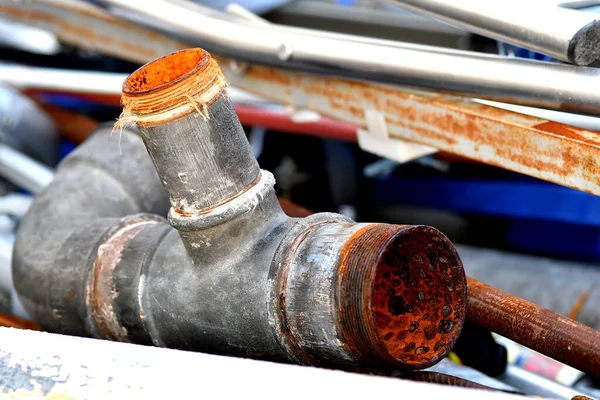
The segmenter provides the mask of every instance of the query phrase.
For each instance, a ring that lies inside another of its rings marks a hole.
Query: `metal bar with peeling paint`
[[[367,128],[369,124],[367,114],[384,118],[389,137],[417,142],[472,159],[587,192],[600,195],[600,134],[547,120],[503,110],[458,97],[408,89],[389,85],[380,85],[256,66],[251,66],[238,78],[233,77],[233,71],[226,71],[232,83],[248,91],[262,94],[276,101],[315,110],[326,116]]]

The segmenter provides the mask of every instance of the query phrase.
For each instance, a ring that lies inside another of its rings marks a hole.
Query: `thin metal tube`
[[[468,292],[467,319],[492,331],[557,360],[596,377],[600,375],[600,331],[591,328],[534,304],[487,285],[472,278],[468,277]]]
[[[5,64],[0,62],[0,80],[22,89],[45,90],[51,91],[105,95],[114,97],[115,104],[120,101],[121,87],[128,74],[120,73],[109,73],[93,71],[63,70],[59,69]],[[305,127],[292,130],[283,127],[285,115],[276,110],[264,109],[275,106],[266,100],[229,85],[227,89],[231,99],[236,106],[236,111],[240,119],[244,124],[255,123],[273,129],[278,129],[291,132],[305,133],[312,132],[316,135],[321,131],[310,123],[305,123]],[[600,131],[600,118],[582,115],[484,100],[475,100],[481,103],[516,112],[595,131]],[[344,140],[356,140],[354,134],[351,135],[350,129],[348,125],[335,127],[331,126],[327,127],[330,136],[335,136]],[[243,105],[254,106],[253,110]],[[267,124],[267,118],[273,125]],[[332,125],[326,119],[324,123]]]
[[[17,185],[35,194],[40,191],[52,181],[54,174],[50,168],[28,157],[6,145],[0,143],[0,175]]]
[[[41,29],[10,21],[0,18],[0,42],[1,44],[21,50],[44,55],[55,55],[60,51],[61,47],[59,42],[53,34]]]
[[[163,0],[149,0],[143,3],[120,0],[101,0],[105,4],[121,8],[143,16],[154,26],[159,26],[164,30],[188,37],[219,53],[232,55],[251,61],[299,67],[377,80],[464,93],[469,95],[492,96],[497,100],[595,114],[600,114],[600,93],[596,89],[600,71],[594,68],[577,68],[573,66],[488,55],[483,55],[460,51],[442,50],[427,46],[407,45],[400,43],[388,46],[377,43],[365,42],[351,35],[321,34],[315,31],[289,27],[279,27],[240,20],[230,21],[182,1],[174,3]]]
[[[92,71],[87,71],[69,70],[52,68],[30,67],[18,65],[13,65],[0,62],[0,80],[18,88],[32,88],[59,91],[63,92],[88,93],[111,95],[120,95],[122,83],[126,78],[128,74],[114,73],[107,73]]]
[[[563,61],[585,66],[598,64],[600,57],[600,47],[597,43],[600,36],[600,24],[596,23],[596,18],[594,14],[563,8],[546,2],[511,0],[501,2],[491,1],[454,0],[385,0],[388,2],[420,14],[430,16],[470,31],[498,40],[541,52]]]
[[[579,390],[567,387],[534,373],[528,371],[522,368],[511,365],[507,365],[506,372],[497,378],[509,385],[514,386],[528,395],[532,395],[541,396],[554,399],[570,400],[573,398],[582,394]]]

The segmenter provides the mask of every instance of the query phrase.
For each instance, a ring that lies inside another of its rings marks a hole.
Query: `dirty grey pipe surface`
[[[586,66],[599,64],[600,58],[600,47],[598,43],[600,36],[600,24],[594,14],[560,7],[550,2],[543,2],[511,0],[502,2],[461,0],[386,0],[386,2],[400,6],[411,11],[438,19],[478,34],[539,52],[573,64]]]
[[[145,127],[140,130],[146,146],[176,212],[183,214],[198,212],[205,209],[211,209],[235,197],[257,183],[260,177],[259,166],[251,151],[242,127],[237,121],[237,117],[228,95],[225,93],[208,108],[209,118],[193,113],[166,124]],[[202,189],[202,195],[197,194]]]
[[[141,138],[131,131],[123,130],[120,145],[118,136],[109,136],[113,126],[104,126],[61,163],[52,182],[36,198],[19,227],[13,256],[13,276],[18,294],[30,316],[47,329],[68,333],[93,334],[86,327],[87,320],[86,297],[87,266],[93,261],[106,232],[119,223],[121,218],[130,214],[147,212],[165,215],[168,208],[168,200],[149,159],[144,150]]]

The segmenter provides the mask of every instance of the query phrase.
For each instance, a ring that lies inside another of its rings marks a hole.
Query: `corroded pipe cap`
[[[467,286],[462,263],[452,243],[440,232],[434,228],[426,226],[405,226],[381,224],[374,224],[357,231],[344,245],[341,254],[337,303],[343,335],[349,350],[362,360],[379,364],[383,361],[402,369],[419,369],[426,368],[440,361],[453,347],[463,326],[466,312]]]

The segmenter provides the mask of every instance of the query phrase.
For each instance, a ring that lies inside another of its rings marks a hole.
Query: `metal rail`
[[[324,68],[328,71],[364,79],[371,79],[478,95],[493,95],[497,100],[508,99],[512,102],[540,105],[551,108],[568,109],[597,114],[600,110],[600,94],[596,89],[600,70],[526,60],[507,58],[425,46],[411,45],[390,41],[388,47],[380,43],[367,42],[351,35],[327,34],[305,29],[259,24],[242,19],[234,20],[224,15],[207,11],[186,1],[171,2],[164,0],[149,0],[143,3],[120,0],[100,0],[101,3],[123,10],[128,10],[138,16],[144,16],[152,25],[173,33],[182,34],[212,51],[250,61],[308,68],[323,72]]]
[[[596,65],[600,60],[600,24],[594,14],[560,7],[546,2],[511,0],[502,1],[442,0],[386,0],[387,2],[420,14],[430,16],[481,35],[544,53],[560,60],[583,66]]]
[[[594,114],[600,114],[600,92],[596,90],[600,70],[489,55],[381,40],[370,39],[297,28],[261,24],[204,9],[188,2],[180,1],[174,3],[161,0],[134,2],[119,0],[102,0],[102,3],[120,7],[118,13],[154,26],[221,54],[257,62],[376,80],[400,83],[455,92],[507,102]],[[122,20],[112,17],[98,8],[85,4],[85,12],[80,12],[81,2],[76,0],[63,5],[49,0],[15,3],[11,0],[0,0],[0,15],[51,30],[68,43],[79,45],[140,62],[145,62],[160,54],[167,54],[186,45]]]

